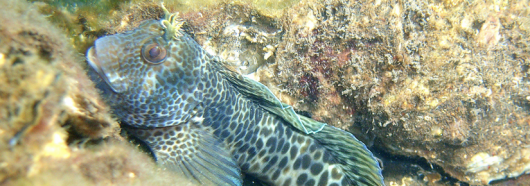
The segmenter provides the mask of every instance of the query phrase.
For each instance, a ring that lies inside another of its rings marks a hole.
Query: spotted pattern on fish
[[[133,31],[99,38],[87,54],[88,62],[102,81],[99,86],[118,117],[129,126],[124,128],[148,145],[159,163],[204,185],[241,185],[241,172],[255,177],[264,182],[274,185],[383,185],[381,173],[378,163],[364,145],[349,133],[302,116],[297,115],[282,103],[275,103],[275,97],[263,85],[242,76],[228,69],[222,59],[209,54],[204,50],[186,33],[179,31],[180,24],[173,15],[161,20],[148,20]]]

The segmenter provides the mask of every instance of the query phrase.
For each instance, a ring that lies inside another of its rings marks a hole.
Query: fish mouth
[[[108,51],[109,52],[114,50],[108,50],[105,44],[105,37],[97,40],[95,46],[89,48],[86,55],[87,57],[87,63],[112,90],[112,91],[116,93],[120,93],[126,91],[127,89],[124,79],[118,72],[119,66],[119,62],[115,62],[109,59]]]

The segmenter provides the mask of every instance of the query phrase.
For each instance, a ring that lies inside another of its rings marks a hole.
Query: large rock
[[[119,134],[119,125],[110,115],[93,84],[88,78],[83,67],[84,57],[76,52],[61,30],[48,22],[35,6],[23,1],[5,0],[0,2],[0,185],[73,185],[145,185],[167,185],[177,183],[184,185],[189,183],[179,175],[160,170],[149,156],[123,140]]]
[[[276,49],[275,63],[262,70],[261,80],[275,87],[276,95],[298,109],[313,113],[313,117],[353,132],[360,136],[365,136],[366,142],[393,154],[424,157],[430,163],[439,165],[453,177],[471,184],[486,184],[493,180],[519,176],[530,169],[530,141],[529,137],[530,119],[529,44],[530,15],[523,2],[487,3],[483,2],[451,1],[428,3],[417,1],[390,2],[376,1],[367,3],[346,1],[311,2],[301,3],[288,10],[283,18],[285,33]]]

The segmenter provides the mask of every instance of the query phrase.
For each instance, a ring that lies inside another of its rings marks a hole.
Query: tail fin
[[[350,179],[353,185],[365,185],[369,186],[384,185],[383,178],[379,164],[373,155],[362,142],[356,139],[352,134],[332,126],[326,125],[322,130],[311,135],[324,146],[334,158],[341,166],[345,173]]]

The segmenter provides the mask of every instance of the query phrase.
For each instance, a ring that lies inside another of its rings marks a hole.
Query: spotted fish
[[[166,15],[162,20],[149,20],[144,22],[134,30],[97,39],[87,53],[87,61],[101,83],[99,87],[113,109],[116,116],[126,124],[126,130],[149,146],[159,164],[173,171],[181,173],[197,183],[207,185],[242,185],[242,174],[250,175],[266,183],[273,185],[383,185],[381,170],[375,158],[365,145],[349,133],[301,115],[296,114],[290,106],[281,102],[263,85],[229,69],[223,60],[208,53],[187,34],[180,29],[182,22],[175,14],[170,14],[164,8]]]

